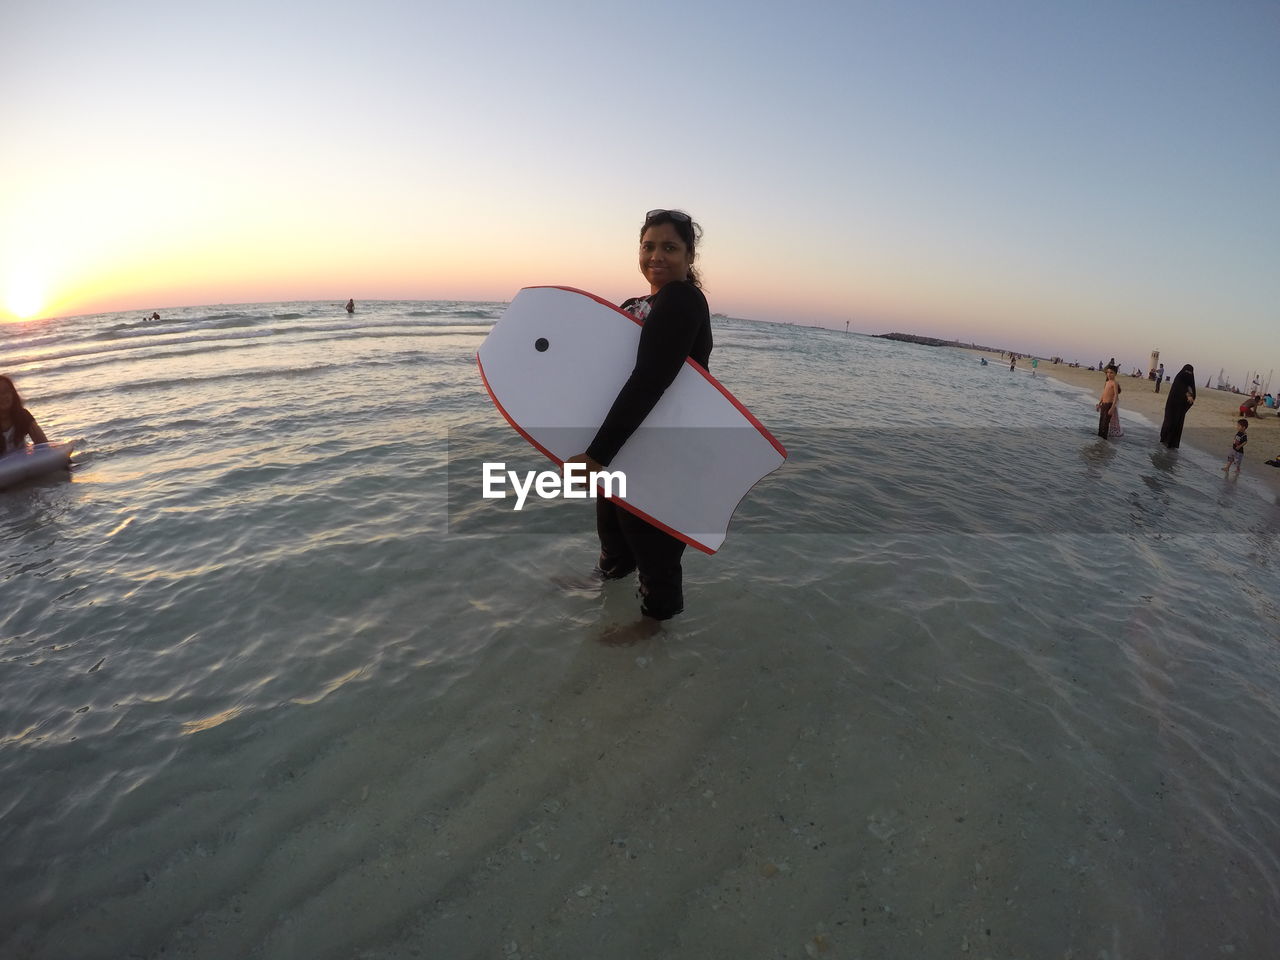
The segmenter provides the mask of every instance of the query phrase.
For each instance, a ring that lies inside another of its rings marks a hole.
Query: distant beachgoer
[[[353,299],[349,299],[345,307],[346,311],[350,314],[354,313],[355,308]]]
[[[1036,372],[1036,368],[1038,368],[1038,358],[1032,358],[1032,376],[1034,377]]]
[[[159,321],[161,318],[158,312],[154,312],[151,316],[151,320],[155,321]]]
[[[1229,473],[1231,467],[1234,462],[1236,469],[1236,473],[1238,477],[1242,463],[1244,447],[1247,442],[1247,435],[1248,423],[1247,419],[1241,418],[1236,422],[1239,429],[1234,439],[1223,470],[1224,474]]]
[[[1010,371],[1014,371],[1016,364],[1016,355],[1010,353]]]
[[[11,379],[0,374],[0,454],[24,449],[28,436],[33,444],[48,443],[47,437],[28,410],[23,406],[21,398]]]
[[[1155,392],[1159,394],[1161,385],[1165,375],[1163,363],[1160,363],[1156,371],[1156,381]]]
[[[1110,422],[1113,410],[1118,398],[1120,388],[1116,381],[1116,368],[1108,366],[1105,372],[1106,379],[1100,399],[1095,408],[1099,412],[1098,435],[1104,439],[1110,439]]]
[[[1250,398],[1240,405],[1238,411],[1242,416],[1249,417],[1258,417],[1257,408],[1263,399],[1254,393]]]
[[[1172,379],[1169,395],[1166,401],[1165,412],[1160,432],[1160,442],[1170,449],[1175,449],[1179,447],[1187,413],[1196,400],[1195,374],[1192,365],[1188,364]]]

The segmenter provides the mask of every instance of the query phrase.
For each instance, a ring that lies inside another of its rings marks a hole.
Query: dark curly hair
[[[25,425],[29,416],[25,410],[20,396],[14,383],[8,376],[0,375],[0,379],[11,388],[11,397],[9,407],[7,412],[12,425],[21,430]],[[5,452],[6,446],[4,436],[0,433],[0,453]]]

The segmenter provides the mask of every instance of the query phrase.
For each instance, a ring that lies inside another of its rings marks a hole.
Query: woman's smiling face
[[[687,280],[692,261],[692,256],[687,246],[671,223],[663,223],[646,228],[640,240],[639,265],[642,275],[649,281],[652,293],[656,293],[667,283]]]

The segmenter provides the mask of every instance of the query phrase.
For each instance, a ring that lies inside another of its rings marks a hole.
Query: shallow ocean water
[[[635,618],[634,584],[559,587],[595,559],[589,505],[481,502],[474,455],[493,452],[524,470],[543,466],[489,404],[473,356],[502,304],[381,302],[348,317],[335,304],[297,303],[184,308],[154,324],[118,313],[5,328],[2,364],[50,436],[80,440],[75,472],[0,493],[0,955],[19,957],[1027,957],[1265,956],[1280,935],[1280,515],[1258,487],[1222,480],[1211,457],[1159,448],[1152,425],[1132,415],[1118,444],[1092,437],[1091,404],[1069,387],[960,353],[814,329],[717,318],[711,369],[787,446],[792,460],[750,494],[718,555],[686,554],[686,612],[656,637],[625,648],[599,642],[605,627]]]

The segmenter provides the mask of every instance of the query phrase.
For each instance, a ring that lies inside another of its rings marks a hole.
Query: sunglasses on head
[[[648,211],[645,219],[646,223],[661,216],[666,215],[679,222],[691,222],[690,216],[685,212],[678,210],[656,209]]]

